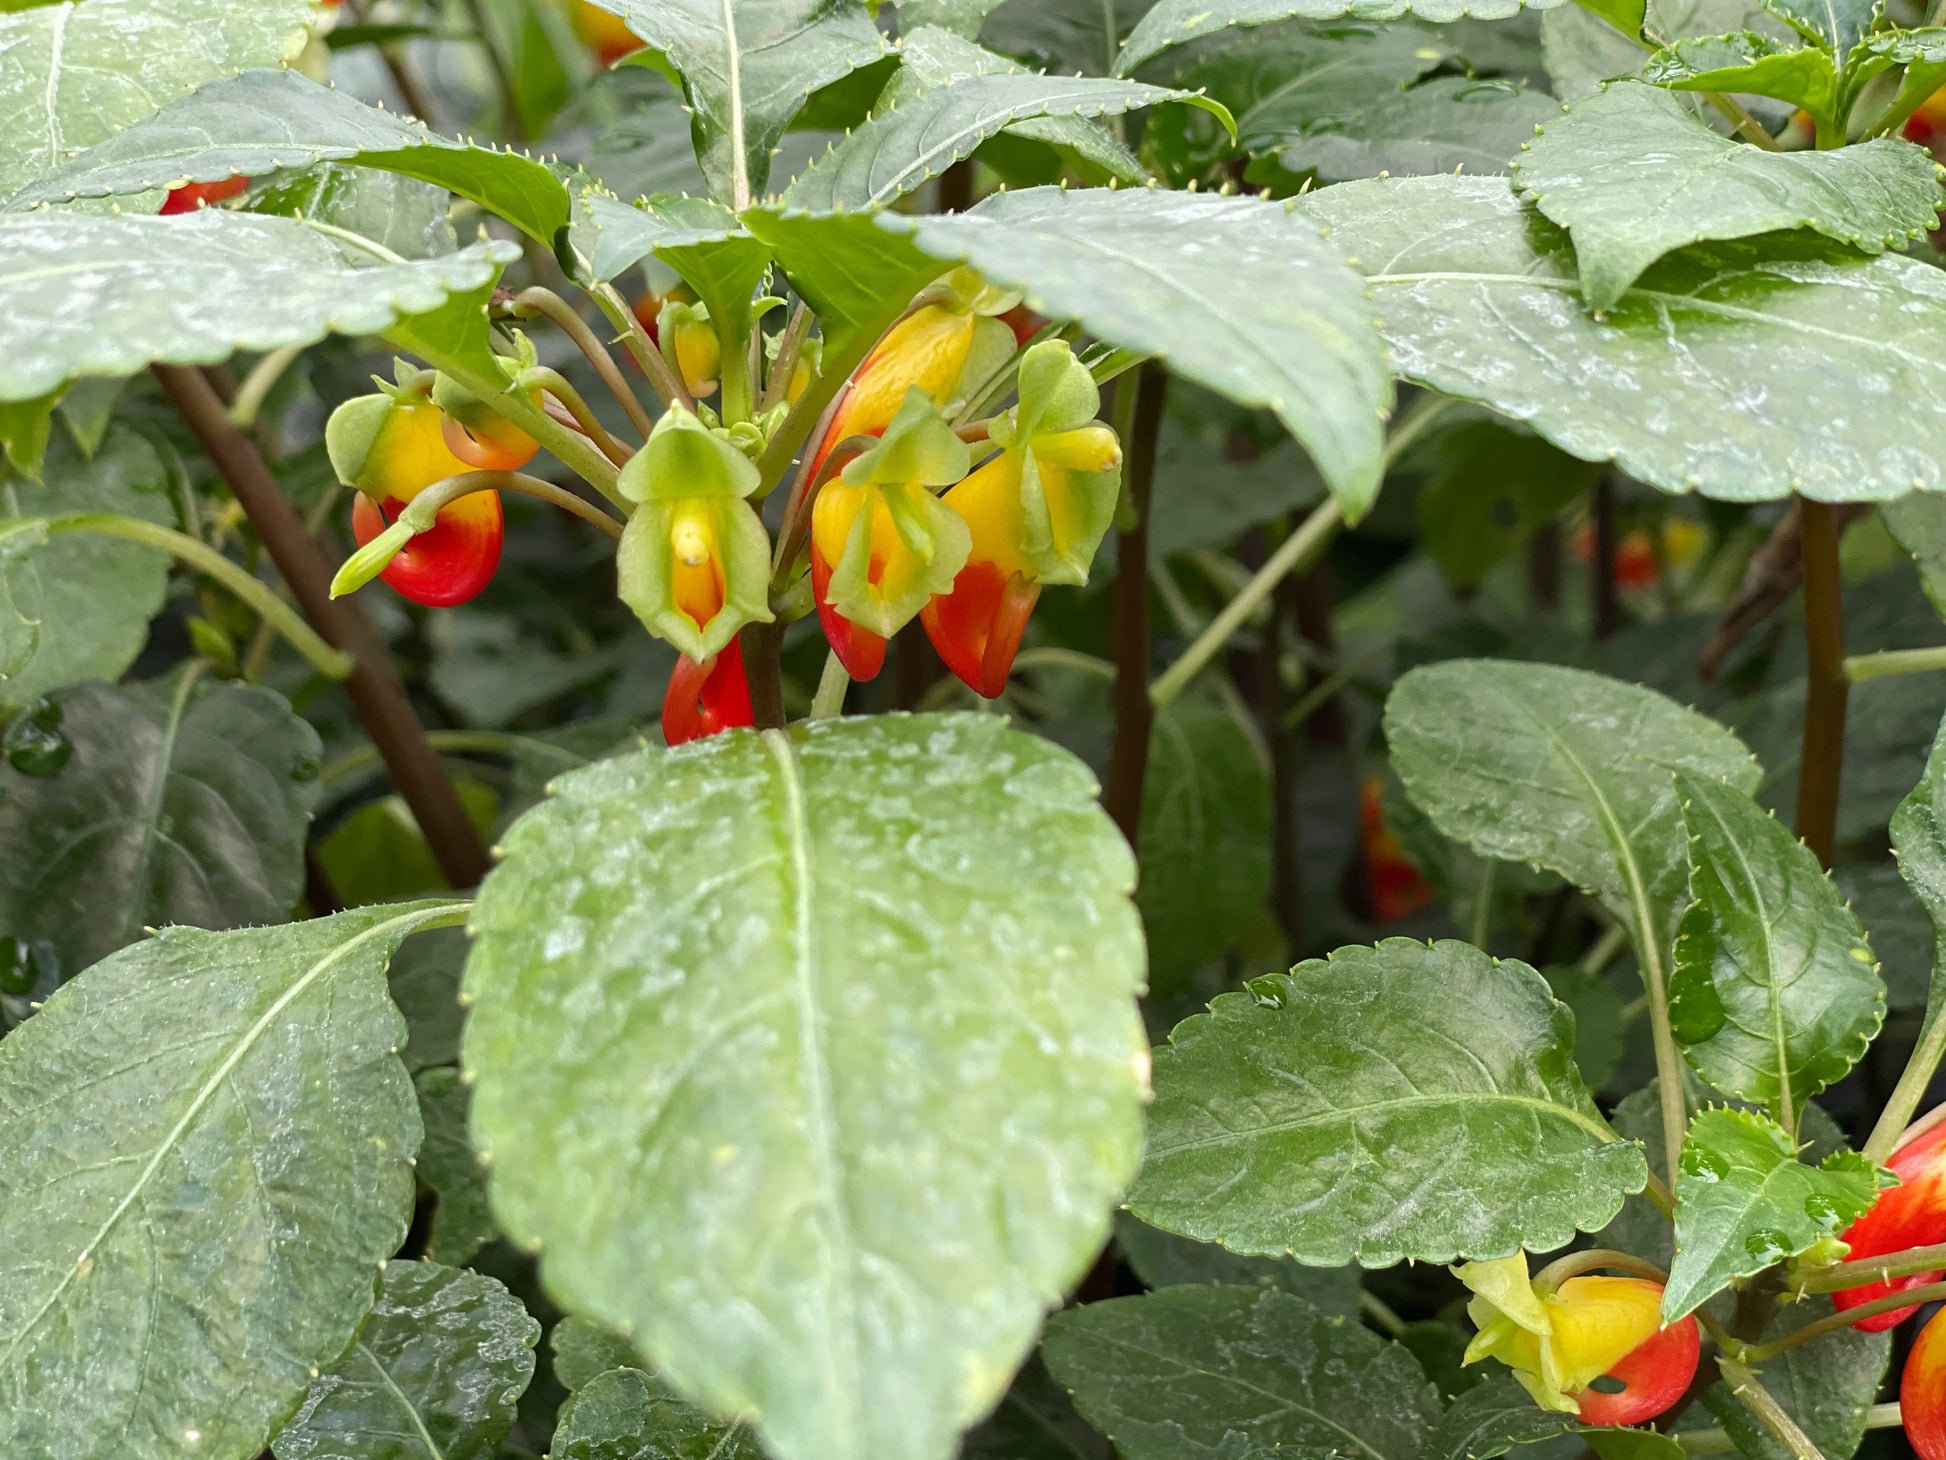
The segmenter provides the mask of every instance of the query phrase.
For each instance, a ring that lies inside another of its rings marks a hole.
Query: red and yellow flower
[[[721,651],[700,663],[682,655],[670,680],[664,699],[661,724],[666,743],[672,747],[735,728],[754,726],[754,713],[738,638],[733,638]]]
[[[1946,1242],[1946,1122],[1932,1126],[1896,1149],[1886,1164],[1902,1184],[1880,1192],[1873,1206],[1842,1235],[1851,1259],[1869,1258]],[[1927,1272],[1864,1285],[1832,1294],[1834,1306],[1841,1312],[1892,1294],[1941,1280],[1941,1272]],[[1863,1331],[1885,1331],[1904,1321],[1917,1308],[1904,1308],[1861,1320],[1856,1326]]]
[[[632,32],[618,15],[584,0],[570,0],[569,6],[571,23],[577,35],[592,52],[600,65],[608,66],[643,47],[644,42]]]

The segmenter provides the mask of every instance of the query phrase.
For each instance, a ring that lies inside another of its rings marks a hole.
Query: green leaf
[[[1885,1379],[1894,1336],[1891,1332],[1865,1333],[1853,1328],[1846,1328],[1790,1350],[1762,1365],[1761,1382],[1827,1460],[1848,1460],[1859,1448],[1869,1411]],[[1788,1451],[1721,1381],[1704,1391],[1702,1401],[1749,1460],[1792,1460]],[[1819,1297],[1783,1308],[1765,1336],[1770,1339],[1831,1314],[1830,1300]]]
[[[39,202],[110,196],[338,161],[394,172],[439,186],[481,205],[549,246],[570,218],[566,187],[541,163],[527,156],[462,144],[287,70],[253,70],[228,80],[214,81],[87,150],[77,159],[36,179],[7,205],[15,211]]]
[[[903,37],[922,27],[935,27],[970,38],[977,38],[986,16],[1004,0],[897,0],[896,7]]]
[[[1147,525],[1151,561],[1157,562],[1186,549],[1226,545],[1248,528],[1323,500],[1324,487],[1301,450],[1287,439],[1279,439],[1251,461],[1235,461],[1227,455],[1230,428],[1244,416],[1210,393],[1185,383],[1171,383],[1158,448],[1150,516]]]
[[[952,85],[924,89],[876,114],[794,180],[781,199],[786,206],[824,212],[885,206],[926,182],[1017,121],[1060,115],[1077,118],[1115,115],[1175,100],[1210,110],[1229,126],[1229,115],[1219,104],[1189,92],[1106,78],[1044,76],[1034,73],[994,73],[962,78]]]
[[[1881,504],[1879,511],[1888,531],[1913,559],[1927,599],[1942,617],[1946,617],[1946,497],[1915,493]]]
[[[424,903],[360,910],[291,926],[223,933],[171,928],[88,969],[0,1045],[0,1453],[50,1460],[179,1460],[188,1445],[209,1456],[255,1456],[302,1399],[313,1371],[339,1358],[372,1305],[378,1266],[404,1240],[412,1208],[411,1158],[421,1134],[410,1082],[395,1053],[405,1031],[385,992],[385,961],[412,930],[456,917],[463,905]]]
[[[1946,300],[1929,265],[1893,255],[1866,261],[1813,234],[1697,246],[1659,263],[1601,320],[1580,308],[1574,254],[1568,235],[1535,215],[1500,180],[1449,177],[1355,183],[1323,190],[1305,202],[1346,256],[1366,270],[1396,371],[1408,380],[1489,405],[1585,460],[1613,460],[1636,479],[1671,492],[1693,491],[1724,500],[1770,500],[1795,491],[1818,500],[1871,500],[1946,483],[1946,400],[1930,388],[1946,365]],[[1764,359],[1764,389],[1747,389],[1752,358]]]
[[[592,277],[601,281],[615,278],[643,259],[666,248],[677,257],[691,257],[700,249],[734,248],[739,251],[752,248],[768,257],[766,248],[740,226],[735,214],[711,200],[666,194],[644,199],[632,206],[606,194],[590,190],[583,194],[575,227],[575,244],[589,261]]]
[[[1680,812],[1670,772],[1680,768],[1749,788],[1758,771],[1741,742],[1719,725],[1646,688],[1561,666],[1480,660],[1455,660],[1412,670],[1398,681],[1386,705],[1385,728],[1393,765],[1411,798],[1444,835],[1496,860],[1529,862],[1556,871],[1604,903],[1630,929],[1665,949],[1688,898],[1688,869]]]
[[[1873,1205],[1881,1186],[1893,1184],[1891,1176],[1854,1152],[1837,1152],[1816,1167],[1799,1162],[1796,1145],[1783,1129],[1761,1115],[1727,1108],[1710,1108],[1691,1119],[1676,1178],[1675,1259],[1663,1299],[1663,1319],[1673,1324],[1739,1279],[1756,1273],[1840,1234]]]
[[[346,230],[408,259],[424,259],[451,254],[459,247],[451,218],[453,200],[447,189],[401,175],[343,163],[325,163],[278,178],[249,194],[241,207],[250,212],[291,217]]]
[[[1602,81],[1638,73],[1646,60],[1643,44],[1667,45],[1691,37],[1717,35],[1751,26],[1787,30],[1760,10],[1755,0],[1651,0],[1644,11],[1639,5],[1634,8],[1635,24],[1626,15],[1616,24],[1602,18],[1586,5],[1565,5],[1545,12],[1541,18],[1542,50],[1552,93],[1565,102],[1594,93]],[[1655,37],[1652,43],[1636,37]]]
[[[277,695],[257,686],[200,683],[193,666],[166,681],[123,687],[89,683],[54,693],[59,733],[72,752],[51,774],[30,775],[10,764],[0,768],[0,925],[19,938],[51,940],[69,976],[140,937],[145,927],[177,923],[216,928],[284,921],[303,888],[302,854],[309,814],[317,799],[318,734]]]
[[[1535,1445],[1569,1434],[1605,1460],[1679,1460],[1686,1453],[1674,1439],[1649,1429],[1624,1429],[1584,1426],[1572,1415],[1541,1409],[1519,1384],[1503,1372],[1469,1389],[1453,1401],[1429,1441],[1420,1460],[1494,1460],[1517,1447]]]
[[[417,1168],[419,1178],[437,1198],[424,1250],[428,1259],[455,1265],[466,1263],[498,1235],[488,1205],[486,1174],[471,1145],[467,1130],[468,1095],[456,1070],[442,1067],[424,1070],[415,1079],[425,1132]]]
[[[749,230],[769,245],[794,288],[816,312],[825,345],[824,371],[842,370],[846,376],[904,311],[913,294],[948,270],[948,264],[920,247],[917,240],[882,226],[887,215],[861,214],[821,216],[753,210],[742,216]]]
[[[540,1326],[513,1295],[492,1278],[432,1262],[394,1261],[382,1269],[377,1302],[348,1352],[312,1381],[308,1399],[271,1447],[277,1460],[493,1460],[515,1417],[515,1404],[533,1376]]]
[[[996,285],[1025,289],[1028,306],[1051,318],[1078,320],[1086,331],[1116,345],[1164,357],[1173,371],[1244,405],[1269,407],[1307,450],[1351,517],[1361,515],[1377,493],[1383,414],[1389,410],[1392,385],[1380,358],[1365,291],[1308,219],[1275,202],[1159,191],[1043,188],[994,196],[966,214],[918,217],[881,215],[880,226],[909,232],[919,248],[936,257],[969,262]],[[1130,239],[1140,238],[1141,269],[1130,268]]]
[[[1271,790],[1268,762],[1259,738],[1214,698],[1179,699],[1155,717],[1144,784],[1139,841],[1143,871],[1136,896],[1148,939],[1151,989],[1167,995],[1240,942],[1264,906],[1270,890]]]
[[[1863,1055],[1884,1021],[1884,988],[1858,922],[1811,851],[1741,791],[1678,769],[1676,785],[1688,834],[1693,902],[1683,916],[1675,946],[1669,993],[1672,1026],[1690,1064],[1717,1090],[1782,1112],[1840,1080]]]
[[[1411,1353],[1342,1317],[1327,1315],[1288,1293],[1221,1286],[1185,1286],[1066,1309],[1050,1320],[1042,1349],[1049,1369],[1091,1424],[1113,1440],[1124,1460],[1226,1460],[1256,1446],[1304,1455],[1359,1453],[1371,1460],[1415,1460],[1439,1416],[1438,1398]]]
[[[0,216],[0,400],[30,399],[77,375],[128,375],[152,362],[215,363],[241,348],[259,351],[314,342],[329,333],[383,333],[403,316],[435,309],[451,295],[486,285],[519,250],[508,242],[477,243],[448,257],[398,265],[348,266],[335,243],[299,222],[208,209],[174,217],[100,216],[58,213]],[[49,287],[49,278],[87,275],[89,308],[77,309],[68,291]]]
[[[0,461],[17,473],[35,482],[41,482],[43,462],[49,440],[52,416],[64,393],[58,389],[34,400],[0,403]]]
[[[0,586],[21,616],[36,626],[30,650],[0,682],[0,708],[19,707],[58,687],[89,679],[116,680],[133,664],[148,637],[150,620],[162,608],[169,575],[169,557],[158,549],[94,534],[71,533],[49,536],[0,565]],[[150,442],[130,431],[116,430],[91,461],[65,439],[52,444],[39,485],[20,480],[0,481],[0,532],[11,518],[106,511],[174,527],[176,519],[163,464]]]
[[[1466,423],[1441,435],[1435,447],[1441,465],[1420,490],[1415,509],[1421,542],[1449,584],[1459,588],[1476,587],[1492,567],[1524,548],[1536,532],[1593,487],[1598,469],[1567,456],[1541,439],[1488,419]]]
[[[1397,176],[1464,171],[1479,174],[1505,173],[1509,159],[1533,136],[1537,125],[1560,114],[1559,102],[1512,82],[1487,78],[1441,77],[1406,90],[1387,90],[1370,97],[1367,105],[1350,115],[1299,128],[1274,149],[1278,165],[1290,173],[1315,172],[1321,183],[1391,174]]]
[[[1457,940],[1431,944],[1396,938],[1300,964],[1290,974],[1262,977],[1180,1025],[1157,1052],[1144,1167],[1126,1205],[1145,1222],[1248,1254],[1292,1256],[1318,1267],[1505,1256],[1521,1246],[1543,1252],[1606,1224],[1647,1178],[1639,1148],[1616,1137],[1600,1116],[1572,1063],[1573,1016],[1532,969],[1515,960],[1497,961]]]
[[[1641,74],[1656,85],[1682,91],[1726,92],[1733,91],[1770,97],[1803,109],[1830,124],[1838,120],[1839,86],[1837,71],[1830,54],[1815,47],[1805,47],[1753,32],[1681,40],[1650,57]]]
[[[888,47],[859,0],[747,0],[732,7],[717,0],[590,0],[620,17],[654,50],[636,55],[637,64],[665,64],[678,72],[692,113],[691,127],[696,153],[716,197],[740,209],[762,194],[768,183],[772,154],[792,118],[812,92],[879,58]]]
[[[1669,94],[1639,83],[1619,82],[1569,107],[1564,117],[1545,125],[1512,166],[1516,185],[1550,220],[1572,231],[1583,296],[1599,312],[1615,305],[1648,266],[1671,251],[1700,241],[1740,238],[1775,230],[1807,228],[1874,255],[1930,230],[1945,199],[1931,154],[1908,142],[1886,137],[1833,151],[1769,152],[1730,140],[1711,130]],[[1644,156],[1657,158],[1655,167],[1642,166]]]
[[[718,1422],[687,1404],[663,1382],[635,1368],[619,1368],[594,1377],[578,1390],[562,1410],[549,1453],[551,1460],[766,1460],[750,1428],[738,1422]]]
[[[390,994],[407,1021],[410,1038],[402,1057],[412,1072],[457,1062],[464,1015],[458,1001],[460,977],[468,943],[462,930],[437,930],[411,939],[394,958],[389,971]]]
[[[814,722],[791,733],[730,733],[671,752],[641,751],[569,775],[503,838],[508,857],[482,887],[467,975],[474,1134],[492,1160],[494,1208],[510,1238],[540,1248],[547,1284],[565,1308],[628,1332],[659,1373],[711,1410],[752,1415],[779,1460],[949,1456],[959,1430],[995,1403],[1038,1328],[1046,1302],[1087,1268],[1137,1159],[1146,1051],[1132,999],[1143,965],[1129,849],[1098,806],[1086,770],[1048,742],[971,714]]]
[[[56,5],[0,17],[0,133],[8,142],[0,157],[0,199],[8,198],[39,174],[56,167],[202,83],[255,67],[275,67],[294,61],[302,50],[315,12],[310,0],[267,0],[240,6],[235,0],[88,0],[88,6]]]
[[[554,1376],[571,1392],[585,1387],[599,1375],[613,1369],[633,1367],[638,1361],[627,1339],[585,1319],[569,1316],[560,1320],[549,1335],[549,1345]]]
[[[1934,957],[1933,926],[1894,863],[1842,863],[1831,873],[1863,928],[1879,964],[1879,972],[1886,985],[1886,1001],[1891,1011],[1923,1008]]]
[[[1037,1354],[1021,1370],[998,1409],[985,1423],[968,1434],[960,1452],[961,1460],[1115,1460],[1113,1445],[1092,1430],[1077,1412],[1070,1398],[1055,1382]]]
[[[1327,1313],[1356,1317],[1360,1309],[1361,1273],[1355,1266],[1324,1268],[1305,1266],[1291,1259],[1239,1256],[1216,1244],[1181,1237],[1151,1226],[1125,1211],[1116,1215],[1116,1243],[1138,1278],[1151,1290],[1187,1284],[1226,1284],[1243,1287],[1259,1286],[1291,1293]]]
[[[1254,27],[1292,19],[1329,20],[1344,17],[1361,20],[1389,20],[1408,13],[1425,22],[1444,23],[1467,17],[1480,20],[1506,19],[1525,8],[1546,9],[1560,0],[1474,0],[1158,0],[1128,37],[1115,64],[1115,73],[1126,77],[1163,52],[1233,27]]]
[[[1946,722],[1942,722],[1920,779],[1890,819],[1890,837],[1900,873],[1924,909],[1933,929],[1935,952],[1927,1001],[1926,1028],[1946,1012],[1946,960],[1941,959],[1937,950],[1946,949],[1946,823],[1941,820],[1941,808],[1946,806]]]
[[[1883,0],[1760,0],[1766,10],[1815,44],[1841,58],[1846,57],[1871,28],[1883,4]]]

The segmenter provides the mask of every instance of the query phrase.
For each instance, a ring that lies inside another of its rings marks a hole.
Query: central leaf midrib
[[[1369,1114],[1414,1108],[1472,1104],[1504,1104],[1547,1111],[1599,1137],[1604,1145],[1621,1143],[1618,1137],[1568,1106],[1535,1097],[1491,1091],[1400,1097],[1354,1105],[1337,1106],[1292,1119],[1262,1124],[1240,1131],[1170,1145],[1151,1138],[1151,1156],[1213,1148],[1275,1134],[1280,1134],[1325,1124],[1355,1120]]]
[[[398,1385],[389,1372],[365,1342],[360,1340],[355,1346],[358,1353],[367,1361],[382,1383],[410,1419],[431,1460],[446,1460],[445,1454],[435,1442],[418,1409]]]

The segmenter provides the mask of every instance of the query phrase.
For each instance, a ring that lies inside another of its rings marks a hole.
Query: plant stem
[[[1937,1282],[1907,1289],[1821,1318],[1768,1342],[1751,1346],[1746,1357],[1750,1363],[1761,1363],[1828,1333],[1850,1327],[1863,1320],[1881,1314],[1946,1299],[1946,1282]]]
[[[1014,667],[1017,672],[1051,668],[1065,669],[1113,683],[1117,675],[1116,666],[1110,661],[1078,651],[1054,646],[1046,646],[1022,650],[1015,658]]]
[[[850,679],[835,651],[829,651],[808,717],[814,720],[837,718],[842,714],[843,706]]]
[[[1887,1282],[1893,1278],[1946,1270],[1946,1244],[1936,1244],[1869,1258],[1859,1259],[1803,1271],[1790,1286],[1795,1293],[1830,1293],[1870,1283]]]
[[[255,425],[266,398],[291,365],[304,354],[305,346],[289,346],[266,353],[255,363],[239,388],[229,408],[230,417],[240,426],[248,428]]]
[[[1827,869],[1832,866],[1842,764],[1849,683],[1845,671],[1843,606],[1839,556],[1842,513],[1834,504],[1801,501],[1805,612],[1809,676],[1803,729],[1795,831]]]
[[[1946,1052],[1946,1009],[1930,1007],[1920,1037],[1862,1152],[1868,1159],[1883,1164],[1898,1147]]]
[[[516,317],[543,316],[555,324],[572,340],[622,407],[645,441],[655,424],[622,375],[620,368],[594,331],[566,301],[552,291],[541,287],[532,287],[515,296],[513,306]]]
[[[563,375],[549,367],[534,367],[522,373],[523,382],[538,386],[551,395],[565,408],[577,428],[619,468],[625,465],[634,453],[610,434],[580,394]]]
[[[88,513],[9,520],[2,535],[40,527],[50,536],[74,533],[113,537],[161,549],[216,580],[245,603],[294,647],[318,673],[332,680],[344,681],[353,671],[353,661],[326,642],[270,588],[238,564],[197,539],[155,523],[111,513]]]
[[[1360,1289],[1359,1300],[1361,1313],[1383,1332],[1396,1341],[1408,1331],[1409,1326],[1390,1305],[1368,1291]]]
[[[665,405],[680,404],[693,411],[695,403],[680,374],[671,368],[632,310],[612,284],[604,282],[591,291],[590,296],[618,332],[618,339],[633,357]]]
[[[487,849],[415,715],[382,641],[355,605],[330,599],[331,571],[251,441],[230,419],[206,376],[192,367],[157,365],[151,368],[165,393],[230,486],[312,627],[355,662],[345,688],[359,719],[387,765],[447,880],[455,887],[473,886],[491,866]]]
[[[1792,1418],[1762,1386],[1746,1362],[1724,1355],[1717,1360],[1724,1379],[1731,1391],[1791,1453],[1795,1460],[1824,1460],[1819,1451]]]
[[[813,314],[801,299],[793,307],[779,344],[778,350],[765,378],[764,388],[756,404],[756,414],[762,416],[786,398],[797,360],[810,329]]]
[[[1104,805],[1132,848],[1137,848],[1151,733],[1156,709],[1148,683],[1151,642],[1148,533],[1157,447],[1167,389],[1167,374],[1159,364],[1149,363],[1118,387],[1115,408],[1117,432],[1125,447],[1128,524],[1120,529],[1112,612],[1116,680],[1113,694],[1115,731]]]
[[[1599,974],[1628,943],[1628,932],[1621,924],[1611,924],[1583,958],[1580,966],[1583,972],[1591,976]]]
[[[785,728],[787,721],[782,695],[781,666],[781,646],[786,622],[781,617],[770,623],[753,623],[742,634],[746,674],[751,694],[755,727],[762,730]]]
[[[559,757],[565,770],[578,768],[589,763],[586,757],[533,736],[501,731],[444,730],[428,732],[427,739],[432,746],[443,754],[503,755],[516,758],[524,754],[541,753]],[[382,765],[382,760],[373,746],[362,745],[326,764],[319,774],[319,784],[327,788]]]
[[[1624,1252],[1608,1249],[1588,1249],[1571,1253],[1547,1265],[1534,1275],[1533,1282],[1536,1287],[1554,1291],[1571,1278],[1598,1270],[1613,1270],[1665,1284],[1669,1281],[1667,1272],[1657,1265]]]
[[[1855,683],[1886,676],[1946,670],[1946,646],[1903,650],[1890,650],[1849,657],[1843,661],[1843,675],[1848,682]]]
[[[517,472],[499,471],[474,471],[435,482],[416,495],[401,513],[401,519],[411,520],[420,531],[428,530],[437,513],[450,503],[468,495],[487,490],[511,492],[549,503],[592,525],[619,542],[625,526],[598,507],[573,492],[539,478]]]

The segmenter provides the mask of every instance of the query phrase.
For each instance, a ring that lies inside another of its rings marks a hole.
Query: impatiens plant
[[[1946,280],[1939,238],[1946,29],[1904,0],[884,0],[8,0],[0,6],[0,1456],[8,1460],[916,1460],[1603,1459],[1847,1460],[1870,1449],[1946,1460],[1946,820]]]

